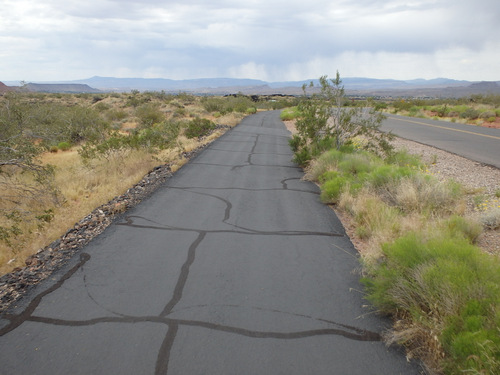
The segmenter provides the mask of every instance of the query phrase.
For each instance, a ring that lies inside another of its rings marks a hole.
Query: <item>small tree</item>
[[[382,121],[385,117],[380,113],[371,108],[354,107],[346,107],[347,99],[338,71],[335,79],[329,79],[326,75],[319,78],[319,92],[312,82],[303,86],[304,95],[298,107],[301,114],[296,124],[299,135],[293,142],[301,146],[297,150],[304,158],[304,149],[313,154],[323,151],[324,147],[334,144],[337,149],[352,142],[354,138],[360,136],[365,139],[365,147],[377,153],[388,154],[392,150],[388,140],[393,136],[389,133],[381,133],[379,129]],[[311,95],[307,95],[307,88],[316,89]]]

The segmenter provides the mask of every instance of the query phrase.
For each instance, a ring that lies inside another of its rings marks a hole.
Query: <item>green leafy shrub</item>
[[[185,131],[186,138],[194,138],[204,136],[208,134],[216,128],[216,124],[211,121],[207,119],[196,118],[190,121]]]
[[[294,162],[299,165],[304,167],[307,166],[312,158],[311,154],[308,148],[304,147],[305,148],[302,148],[298,151],[294,153],[293,162]]]
[[[297,152],[303,145],[303,141],[301,137],[297,135],[293,135],[291,139],[289,140],[289,144],[293,152]]]

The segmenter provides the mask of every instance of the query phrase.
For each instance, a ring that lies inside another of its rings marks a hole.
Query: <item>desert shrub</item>
[[[384,260],[370,270],[370,275],[363,280],[368,290],[368,299],[377,306],[380,310],[403,319],[411,319],[412,323],[407,332],[399,336],[403,342],[414,347],[425,346],[434,341],[434,334],[441,332],[437,337],[448,359],[444,367],[450,371],[496,373],[500,370],[500,339],[497,326],[500,319],[500,264],[464,239],[441,236],[427,238],[413,233],[383,246]],[[420,332],[420,337],[416,337],[416,332]]]
[[[185,130],[185,134],[187,138],[194,138],[204,136],[208,134],[216,128],[216,124],[211,121],[207,119],[196,118],[190,121],[187,126]]]
[[[387,103],[383,102],[377,102],[374,107],[375,110],[378,111],[384,110],[388,108],[388,107]]]
[[[108,110],[105,114],[105,116],[108,121],[119,121],[123,120],[128,117],[128,115],[126,111],[118,109],[110,109],[112,110]]]
[[[146,128],[151,126],[154,124],[162,122],[165,118],[163,113],[161,111],[158,104],[154,103],[149,103],[139,106],[136,110],[136,116],[140,119],[141,127]]]
[[[412,117],[416,117],[420,115],[421,114],[420,109],[420,107],[416,106],[412,106],[409,110],[409,111],[408,115]]]
[[[57,148],[63,151],[66,151],[70,149],[71,148],[71,144],[68,142],[59,142],[57,146]]]
[[[472,108],[467,108],[460,116],[461,118],[472,119],[472,120],[475,119],[479,118],[480,114],[481,113],[477,110]]]
[[[481,214],[480,220],[484,227],[488,229],[492,229],[492,230],[500,228],[500,208],[497,207],[486,211]]]
[[[437,108],[436,107],[436,111],[439,117],[446,117],[449,113],[451,111],[447,104],[444,104],[444,105]]]
[[[390,155],[386,158],[386,163],[393,164],[401,166],[405,166],[416,169],[423,169],[424,165],[421,160],[421,158],[415,155],[410,154],[407,150],[402,150],[395,152]]]
[[[349,180],[344,176],[340,175],[336,175],[334,178],[330,178],[323,183],[321,191],[321,200],[326,203],[336,203],[339,199],[343,190],[346,186]]]
[[[289,144],[293,152],[295,152],[299,150],[303,145],[303,141],[302,138],[297,135],[293,135],[291,139],[289,140]]]
[[[234,97],[233,96],[229,97],[226,98],[226,103],[225,108],[226,112],[233,112],[231,111],[242,113],[246,113],[247,109],[250,108],[254,107],[254,104],[251,99],[245,96],[241,95],[238,95]]]
[[[313,157],[316,157],[327,151],[332,149],[335,148],[336,140],[335,138],[327,136],[322,136],[324,137],[321,137],[315,142],[310,145],[310,150]],[[341,147],[345,147],[348,145],[344,145]]]
[[[479,117],[483,119],[495,118],[495,112],[491,111],[485,111],[481,113]]]
[[[126,153],[133,149],[142,149],[149,153],[154,153],[174,146],[181,127],[180,122],[170,121],[163,122],[144,129],[138,129],[131,134],[124,134],[117,131],[111,133],[107,138],[100,140],[90,141],[84,144],[78,151],[84,162],[87,163],[93,159],[109,159],[114,155]]]
[[[308,148],[307,147],[303,147],[298,151],[295,152],[293,158],[293,162],[303,167],[307,166],[312,158],[312,156]]]
[[[94,109],[100,112],[104,112],[110,109],[112,107],[108,104],[100,101],[96,104],[94,105]],[[104,100],[102,99],[101,99],[99,100]]]
[[[343,160],[338,163],[338,169],[344,173],[352,175],[357,175],[363,173],[371,172],[374,167],[373,158],[371,158],[369,154],[365,153],[355,153],[353,154],[345,154]]]
[[[471,243],[476,243],[477,239],[482,232],[482,228],[481,224],[475,221],[469,220],[460,216],[454,215],[447,219],[444,223],[445,228],[449,234],[452,238],[459,237],[465,238]]]
[[[204,97],[201,102],[204,108],[207,112],[217,112],[221,113],[224,112],[225,107],[224,100],[223,98],[217,97]]]
[[[395,101],[393,104],[394,112],[396,113],[400,111],[409,111],[413,105],[411,101],[406,101],[408,100],[400,99],[402,100]]]
[[[344,153],[336,149],[332,149],[324,153],[313,162],[307,172],[308,178],[314,181],[318,181],[319,179],[325,172],[337,169],[338,164],[344,157]],[[301,138],[297,136],[297,140],[301,141]]]
[[[388,195],[385,196],[391,203],[406,212],[415,212],[435,215],[451,213],[455,212],[459,207],[459,203],[463,196],[463,191],[461,186],[451,181],[446,183],[443,183],[429,175],[416,174],[412,174],[392,184],[387,185]]]
[[[354,208],[353,206],[354,219],[356,223],[356,233],[362,235],[365,239],[370,237],[375,233],[379,234],[388,232],[392,233],[396,233],[400,230],[398,225],[400,214],[397,209],[386,204],[376,196],[366,195],[359,199]]]
[[[297,107],[291,107],[293,108],[288,108],[281,111],[280,117],[282,121],[288,121],[293,120],[298,117],[299,113]]]
[[[385,164],[380,166],[379,166],[372,171],[369,176],[369,181],[373,187],[378,188],[383,187],[389,184],[396,184],[404,178],[409,177],[415,174],[416,172],[410,168],[398,166],[390,164]]]

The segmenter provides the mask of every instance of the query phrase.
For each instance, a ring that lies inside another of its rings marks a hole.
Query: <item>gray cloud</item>
[[[116,75],[142,77],[190,78],[206,76],[245,76],[270,80],[305,79],[322,74],[334,74],[338,68],[343,75],[362,75],[379,78],[430,78],[454,74],[453,78],[499,80],[495,63],[500,57],[500,23],[495,19],[500,13],[500,2],[491,0],[464,1],[440,0],[391,1],[373,0],[343,1],[252,0],[238,1],[214,0],[208,3],[200,0],[88,0],[84,2],[68,0],[3,0],[0,6],[0,80],[24,79],[37,80],[77,79],[93,75]]]

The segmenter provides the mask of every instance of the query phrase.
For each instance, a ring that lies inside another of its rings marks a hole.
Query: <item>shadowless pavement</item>
[[[292,154],[288,144],[289,135],[276,110],[252,115],[211,145],[180,170],[150,197],[111,226],[87,246],[66,266],[37,288],[0,319],[0,374],[9,374],[392,374],[419,374],[420,366],[407,362],[402,352],[385,346],[380,339],[380,333],[389,324],[367,309],[359,281],[357,254],[334,212],[320,202],[317,186],[301,180],[303,173],[291,160]]]

